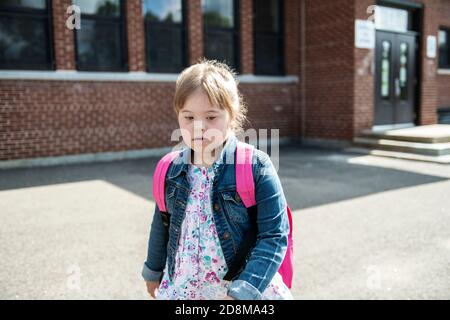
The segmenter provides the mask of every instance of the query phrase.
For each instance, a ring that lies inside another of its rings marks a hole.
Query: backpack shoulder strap
[[[253,178],[252,163],[252,157],[254,148],[252,145],[239,141],[237,143],[236,167],[235,171],[236,177],[236,188],[239,195],[245,206],[248,208],[256,205],[255,194],[255,187]]]
[[[257,207],[249,208],[256,205],[254,179],[253,181],[252,160],[253,146],[239,141],[237,144],[236,169],[236,185],[237,191],[243,202],[248,209],[250,217],[254,220],[257,213],[255,208]],[[286,254],[278,271],[281,275],[284,283],[290,288],[292,287],[294,262],[293,257],[293,245],[292,232],[293,228],[292,221],[292,214],[288,205],[286,209],[288,217],[289,225],[288,244]],[[234,261],[226,275],[224,277],[225,280],[233,280],[236,275],[244,263],[247,254],[251,249],[251,245],[256,242],[256,233],[255,228],[251,228],[245,235],[243,245],[237,253]]]
[[[180,152],[180,150],[176,151],[173,151],[167,154],[161,159],[159,161],[156,167],[153,177],[153,196],[158,207],[161,212],[166,212],[165,197],[165,178],[169,167],[173,160],[177,157]]]
[[[236,179],[236,189],[239,196],[246,207],[251,221],[254,226],[246,232],[238,251],[236,252],[231,265],[229,266],[228,271],[222,279],[232,281],[239,273],[245,263],[246,257],[250,254],[252,246],[256,243],[257,234],[256,219],[257,212],[256,211],[255,188],[254,184],[252,166],[252,162],[253,146],[242,142],[238,141],[236,151],[235,175]]]

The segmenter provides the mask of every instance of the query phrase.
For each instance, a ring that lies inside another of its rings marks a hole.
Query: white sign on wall
[[[380,6],[376,6],[374,14],[375,18],[375,23],[376,29],[385,30],[395,31],[400,32],[404,32],[408,31],[408,11],[406,10],[394,8]]]
[[[436,58],[437,44],[437,40],[436,36],[427,36],[427,57],[430,58]]]
[[[356,19],[355,22],[355,48],[375,49],[375,26],[373,22],[368,20],[364,20]]]

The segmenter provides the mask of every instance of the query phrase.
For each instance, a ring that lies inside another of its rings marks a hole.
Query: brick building
[[[0,0],[0,161],[124,151],[150,150],[171,145],[170,134],[178,125],[171,105],[175,81],[180,70],[204,57],[227,61],[237,72],[241,90],[249,109],[249,128],[279,128],[281,138],[299,138],[306,141],[351,141],[364,129],[397,127],[433,124],[444,118],[450,104],[450,0],[196,0]],[[77,29],[76,8],[70,5],[77,5],[81,10],[81,28]]]

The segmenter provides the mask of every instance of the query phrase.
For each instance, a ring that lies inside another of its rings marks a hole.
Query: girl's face
[[[183,107],[180,111],[178,117],[179,124],[185,144],[199,154],[205,154],[214,150],[221,146],[228,136],[230,132],[230,117],[227,111],[211,104],[206,93],[202,89],[198,89],[187,98]]]

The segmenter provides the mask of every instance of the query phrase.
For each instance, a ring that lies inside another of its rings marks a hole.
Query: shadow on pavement
[[[360,156],[337,151],[314,148],[303,148],[292,146],[280,147],[279,175],[290,207],[294,210],[322,205],[385,191],[431,183],[446,180],[446,178],[430,175],[372,166],[349,163],[348,160]],[[55,166],[4,170],[0,171],[0,190],[6,190],[91,180],[104,180],[146,199],[152,199],[152,174],[159,158],[142,158],[142,159]]]

